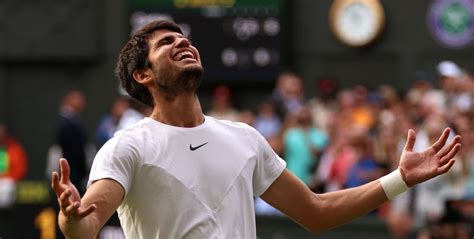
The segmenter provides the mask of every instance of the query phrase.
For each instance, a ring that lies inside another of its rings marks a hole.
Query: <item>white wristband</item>
[[[388,199],[390,200],[397,196],[398,195],[408,190],[408,186],[407,186],[402,177],[401,173],[399,169],[398,169],[380,178],[380,182],[383,189]]]

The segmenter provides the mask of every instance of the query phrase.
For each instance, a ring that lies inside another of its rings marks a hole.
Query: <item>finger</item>
[[[449,162],[441,167],[439,167],[437,171],[438,171],[438,175],[443,174],[449,171],[450,168],[454,165],[455,161],[454,159],[451,159]]]
[[[70,174],[70,168],[66,159],[62,158],[60,160],[61,178],[61,183],[67,183],[69,182]]]
[[[445,164],[454,157],[459,150],[461,146],[461,144],[457,143],[449,152],[449,153],[442,157],[440,161],[440,165],[444,165]]]
[[[457,144],[460,142],[461,136],[457,135],[456,135],[449,145],[448,147],[444,147],[436,154],[440,157],[443,157],[452,150],[455,146]]]
[[[433,149],[437,152],[444,146],[448,138],[450,132],[450,128],[445,128],[445,129],[440,137],[432,146]]]
[[[89,215],[96,210],[97,206],[94,204],[89,205],[85,210],[83,210],[79,209],[78,213],[77,213],[79,217],[83,218]]]
[[[80,203],[79,202],[75,202],[73,203],[66,208],[64,212],[67,216],[73,216],[78,213],[77,212],[77,211],[80,206]]]
[[[60,207],[62,211],[65,211],[66,209],[70,204],[69,198],[71,194],[70,190],[68,189],[61,194],[58,201],[59,201]]]
[[[60,192],[59,180],[59,176],[57,172],[52,172],[51,181],[51,186],[55,192],[58,198],[59,198]]]
[[[413,151],[413,149],[416,139],[416,135],[414,130],[413,129],[409,129],[408,132],[406,144],[404,150],[407,151]]]

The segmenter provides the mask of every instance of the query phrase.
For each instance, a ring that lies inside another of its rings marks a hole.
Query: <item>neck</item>
[[[195,127],[203,123],[204,117],[199,100],[196,94],[192,93],[193,94],[181,94],[177,96],[172,99],[163,97],[155,97],[155,105],[152,113],[150,117],[151,118],[160,122],[166,124],[178,127]]]

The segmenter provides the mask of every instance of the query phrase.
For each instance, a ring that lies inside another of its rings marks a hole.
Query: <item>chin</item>
[[[188,90],[193,90],[193,91],[197,90],[200,85],[204,71],[203,67],[199,65],[191,65],[193,66],[189,66],[182,70],[179,77],[183,83],[183,86]]]

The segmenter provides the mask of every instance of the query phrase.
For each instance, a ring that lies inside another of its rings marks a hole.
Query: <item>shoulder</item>
[[[117,131],[114,135],[112,139],[114,139],[118,142],[124,142],[122,143],[131,142],[129,143],[137,142],[141,141],[143,135],[146,135],[147,129],[146,125],[142,122],[138,122],[138,123],[121,130]]]
[[[234,137],[238,138],[242,142],[249,146],[258,151],[263,146],[267,144],[266,140],[261,133],[251,126],[245,123],[241,122],[237,122],[226,120],[219,120],[212,117],[207,117],[211,120],[210,124],[219,130],[219,134],[224,137],[228,139],[234,138]]]
[[[215,129],[220,130],[226,130],[231,131],[236,133],[251,134],[260,134],[254,128],[247,124],[246,123],[227,120],[223,120],[217,119],[211,116],[206,116],[206,120],[210,120],[209,125]]]
[[[129,151],[134,152],[138,154],[139,150],[138,149],[150,138],[152,134],[149,126],[146,121],[142,120],[137,123],[122,130],[117,131],[112,138],[108,141],[104,145],[100,150],[101,151],[105,150],[109,151],[113,151],[116,153],[125,153]]]

